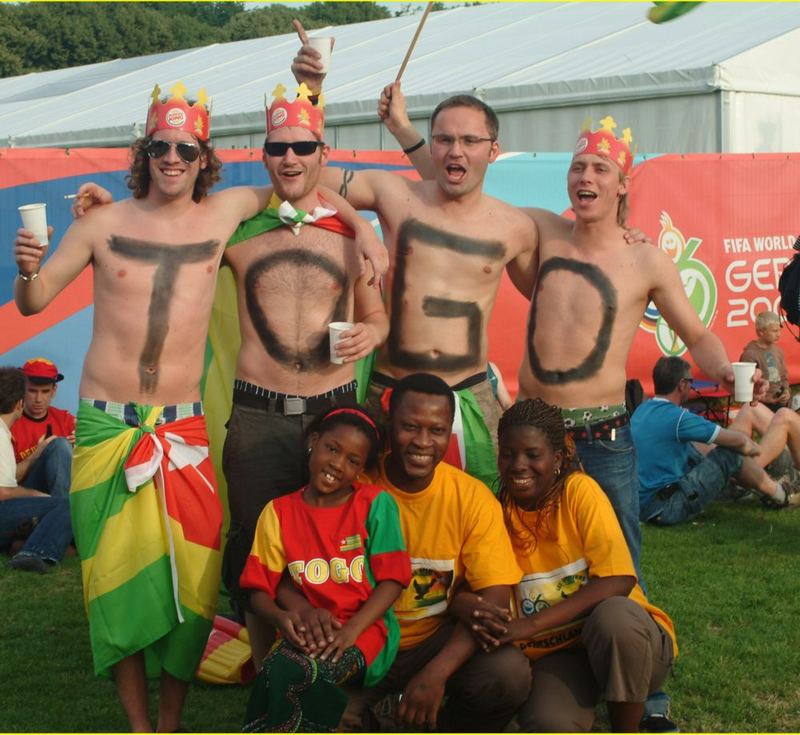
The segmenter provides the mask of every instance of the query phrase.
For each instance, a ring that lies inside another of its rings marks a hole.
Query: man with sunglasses
[[[475,97],[460,94],[439,104],[431,116],[430,180],[418,182],[381,170],[327,169],[321,181],[338,190],[355,208],[377,212],[391,261],[388,285],[389,337],[377,354],[367,399],[370,405],[378,407],[396,381],[411,373],[426,372],[442,378],[458,394],[456,428],[446,459],[491,486],[496,478],[496,428],[500,412],[487,376],[488,350],[487,328],[505,266],[518,257],[529,268],[535,256],[536,232],[531,220],[515,208],[481,191],[488,166],[499,156],[497,116],[490,107]],[[303,44],[291,67],[296,79],[319,93],[325,74],[320,72],[319,54],[310,46],[300,23],[295,24]],[[426,145],[410,124],[399,133],[398,141],[415,164]],[[386,92],[378,114],[387,118],[389,106]]]
[[[208,638],[216,608],[221,565],[220,538],[223,514],[210,461],[200,391],[210,314],[223,247],[240,222],[260,212],[269,200],[271,189],[233,188],[208,196],[222,166],[210,145],[209,115],[203,91],[195,103],[184,98],[185,87],[178,82],[163,99],[156,85],[147,115],[146,137],[133,143],[128,185],[134,198],[94,208],[71,225],[52,256],[42,265],[45,250],[30,231],[19,229],[14,250],[19,273],[15,283],[15,299],[22,314],[38,313],[91,263],[94,277],[94,329],[82,376],[70,499],[76,544],[81,560],[95,672],[112,673],[132,731],[150,731],[146,676],[161,676],[157,730],[178,730],[185,697]],[[111,199],[108,193],[84,184],[79,194],[80,209]],[[372,237],[372,229],[350,209],[353,224]]]
[[[330,150],[323,140],[324,115],[322,106],[310,103],[307,88],[302,84],[293,102],[284,97],[285,88],[279,84],[268,112],[263,159],[276,195],[266,210],[242,225],[228,243],[224,258],[235,276],[238,305],[238,325],[242,338],[236,364],[232,409],[223,451],[223,470],[227,481],[231,520],[223,562],[223,579],[233,602],[246,619],[255,665],[259,668],[274,639],[275,632],[250,610],[249,591],[240,589],[239,579],[250,551],[259,514],[270,500],[299,488],[309,480],[302,434],[316,415],[336,404],[356,404],[355,361],[369,354],[387,338],[388,321],[379,290],[370,286],[371,268],[362,276],[352,240],[352,232],[331,212],[320,195],[319,180]],[[328,332],[330,322],[355,322],[336,347],[341,363],[331,362]]]

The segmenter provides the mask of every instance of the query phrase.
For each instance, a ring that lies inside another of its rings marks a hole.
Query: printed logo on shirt
[[[394,610],[397,617],[402,620],[415,620],[440,614],[446,611],[449,599],[452,591],[455,574],[455,563],[454,559],[440,560],[421,558],[411,558],[412,573],[411,584],[402,592],[395,605]]]
[[[363,582],[364,564],[364,555],[358,555],[350,561],[346,559],[337,557],[327,560],[320,558],[314,558],[308,561],[300,560],[295,560],[288,563],[287,568],[294,581],[301,586],[305,583],[320,585],[330,581],[340,584],[345,584],[351,581],[358,583]]]
[[[582,558],[563,567],[547,572],[525,575],[515,588],[515,594],[518,610],[523,616],[528,617],[560,602],[573,594],[588,581],[588,570],[586,561]]]
[[[529,617],[562,601],[578,591],[588,580],[588,566],[583,558],[552,571],[525,575],[515,588],[514,593],[517,616],[522,617]],[[543,632],[531,640],[519,642],[519,647],[531,656],[534,650],[552,650],[567,646],[578,638],[583,620],[581,619]]]
[[[341,539],[339,546],[339,550],[342,552],[354,550],[358,549],[362,547],[362,540],[360,534],[355,534]]]

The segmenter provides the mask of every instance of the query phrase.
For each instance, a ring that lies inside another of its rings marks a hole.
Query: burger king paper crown
[[[170,95],[163,100],[160,98],[161,90],[157,83],[154,88],[151,95],[151,104],[148,112],[146,128],[146,135],[150,136],[158,130],[181,130],[191,133],[200,140],[208,142],[210,134],[209,111],[206,104],[208,99],[205,89],[199,89],[196,100],[192,105],[184,98],[187,90],[183,82],[178,82],[169,89]]]
[[[274,99],[272,105],[268,107],[266,118],[266,129],[268,134],[273,130],[285,127],[303,127],[309,129],[318,139],[322,140],[324,123],[324,100],[321,93],[315,106],[308,98],[314,95],[305,83],[301,83],[297,90],[297,98],[291,102],[285,99],[286,87],[281,83],[273,90],[272,95]]]
[[[586,153],[607,157],[620,168],[625,175],[629,174],[632,167],[634,155],[631,151],[632,136],[630,128],[625,128],[621,138],[616,138],[613,131],[618,127],[612,116],[607,116],[600,121],[600,127],[595,131],[591,130],[591,118],[587,118],[583,124],[576,144],[574,156]]]

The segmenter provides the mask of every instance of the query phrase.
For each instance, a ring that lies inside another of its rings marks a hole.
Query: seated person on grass
[[[774,412],[763,403],[743,404],[728,428],[739,431],[758,441],[761,452],[752,459],[759,466],[764,468],[771,477],[792,482],[800,478],[800,416],[790,408],[780,408]]]
[[[12,445],[11,428],[22,414],[25,391],[25,376],[19,368],[3,367],[0,371],[0,550],[4,550],[11,545],[21,527],[34,524],[34,528],[21,550],[16,553],[8,563],[13,568],[23,571],[46,572],[62,559],[64,552],[72,537],[69,503],[67,497],[52,497],[41,491],[18,485],[16,478],[16,464]]]
[[[687,520],[700,512],[708,503],[717,498],[732,476],[744,487],[759,492],[773,508],[788,508],[800,506],[800,490],[795,482],[773,480],[753,458],[758,458],[763,449],[745,433],[738,430],[735,422],[726,430],[680,406],[689,399],[692,381],[689,362],[677,357],[661,357],[652,371],[656,396],[640,406],[632,418],[631,424],[636,451],[640,487],[640,520],[658,525],[673,525]],[[782,445],[774,455],[766,455],[761,461],[768,461],[781,453]],[[709,444],[718,445],[710,450]]]
[[[649,603],[637,582],[630,553],[610,502],[595,480],[577,469],[575,446],[565,429],[561,410],[537,398],[515,404],[503,414],[498,426],[500,490],[499,497],[516,556],[524,575],[514,591],[515,613],[513,620],[504,619],[504,611],[486,603],[475,612],[475,634],[486,650],[514,640],[530,659],[532,684],[529,695],[516,716],[521,732],[587,732],[593,728],[597,701],[606,701],[613,732],[638,732],[647,696],[658,689],[670,672],[677,648],[673,623],[665,613]]]
[[[68,411],[50,406],[57,393],[57,385],[64,377],[52,362],[42,356],[27,361],[22,368],[26,381],[26,387],[22,417],[14,423],[11,431],[14,442],[15,457],[17,464],[17,481],[29,487],[57,497],[68,497],[71,479],[72,454],[75,441],[75,417]]]
[[[400,529],[397,505],[387,492],[376,486],[355,481],[362,471],[376,466],[382,442],[380,432],[373,418],[359,408],[333,407],[314,418],[307,431],[309,482],[304,488],[269,501],[259,517],[251,552],[240,579],[241,588],[250,591],[253,611],[281,633],[282,640],[267,656],[253,687],[244,730],[248,732],[335,732],[348,697],[339,687],[344,683],[373,685],[380,681],[395,659],[399,637],[398,625],[391,606],[411,579],[411,567]],[[304,627],[298,614],[280,609],[275,600],[283,570],[288,570],[293,585],[307,607],[329,614],[336,627],[321,649],[311,649],[307,644]]]
[[[781,333],[780,317],[773,311],[763,311],[757,315],[755,321],[756,339],[749,342],[745,347],[740,357],[740,361],[755,362],[761,371],[763,377],[769,381],[769,387],[763,403],[773,411],[789,405],[792,396],[783,351],[777,344]]]
[[[391,393],[389,411],[389,450],[372,476],[376,484],[387,489],[398,505],[401,526],[412,565],[412,582],[401,594],[394,607],[400,627],[399,651],[392,667],[378,684],[353,693],[341,723],[342,729],[375,728],[365,722],[368,707],[386,696],[403,692],[395,716],[402,724],[416,730],[502,732],[530,691],[530,670],[524,655],[514,645],[501,646],[489,653],[480,650],[467,628],[450,614],[454,590],[464,584],[498,606],[508,606],[510,589],[521,577],[503,521],[499,503],[485,484],[441,460],[450,441],[455,405],[454,394],[446,382],[435,375],[415,373],[398,380]],[[326,645],[327,633],[311,620],[308,629],[319,650]]]

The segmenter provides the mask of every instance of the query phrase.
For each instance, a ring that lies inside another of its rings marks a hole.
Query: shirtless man
[[[264,161],[278,199],[318,219],[306,225],[274,227],[276,210],[270,209],[243,224],[229,243],[223,259],[231,265],[237,284],[239,324],[242,339],[237,361],[232,410],[222,457],[231,512],[231,525],[225,549],[223,571],[226,587],[237,605],[244,610],[256,667],[260,666],[274,638],[274,631],[250,611],[249,595],[239,587],[239,579],[251,549],[255,527],[261,511],[270,500],[301,487],[309,479],[302,435],[316,414],[338,403],[356,403],[355,362],[384,342],[390,328],[379,291],[367,285],[372,271],[360,276],[358,257],[343,224],[320,205],[318,182],[330,150],[323,140],[323,110],[309,102],[303,86],[293,103],[282,98],[282,86],[268,111]],[[328,324],[333,321],[356,321],[338,347],[344,364],[333,364],[329,358]]]
[[[499,410],[487,378],[487,327],[503,272],[507,263],[519,257],[521,270],[533,269],[536,239],[534,224],[517,209],[481,192],[487,168],[499,155],[497,115],[486,104],[474,97],[462,95],[443,101],[431,115],[431,180],[415,182],[385,171],[369,170],[356,172],[327,169],[321,180],[331,186],[340,186],[339,192],[356,208],[377,212],[391,260],[388,282],[390,326],[389,338],[378,353],[368,399],[374,406],[386,390],[402,377],[415,372],[429,372],[443,379],[458,395],[456,425],[463,425],[466,439],[461,467],[491,486],[496,475],[496,432]],[[325,75],[319,72],[318,53],[309,46],[298,24],[303,45],[291,66],[296,78],[318,93]],[[425,146],[409,124],[397,137],[410,156]],[[383,117],[389,116],[389,98],[385,94]],[[445,460],[458,459],[458,448],[454,457],[449,452]]]
[[[44,250],[30,231],[19,229],[14,251],[20,274],[15,283],[15,299],[22,314],[38,313],[90,263],[94,273],[94,329],[81,380],[71,502],[75,537],[83,568],[85,602],[89,616],[95,672],[112,671],[132,731],[150,731],[145,673],[162,676],[157,730],[174,732],[179,726],[183,702],[208,637],[216,607],[219,579],[222,510],[208,453],[208,442],[199,398],[207,331],[217,271],[227,241],[239,222],[262,210],[272,190],[239,188],[207,196],[222,166],[209,144],[209,118],[203,95],[195,104],[184,99],[185,88],[179,83],[162,99],[156,86],[147,116],[146,137],[133,143],[129,184],[134,198],[94,209],[71,225],[51,258],[41,267]]]
[[[515,282],[523,293],[532,293],[525,357],[519,373],[520,398],[539,397],[549,403],[561,406],[566,426],[570,429],[586,472],[599,482],[610,499],[618,517],[640,578],[639,557],[641,542],[638,501],[639,492],[633,447],[624,400],[627,356],[648,302],[652,301],[689,349],[696,364],[707,376],[732,391],[734,374],[720,339],[704,327],[687,298],[677,268],[665,252],[648,244],[628,244],[623,237],[632,159],[629,129],[617,140],[613,118],[606,117],[597,131],[582,130],[567,177],[568,194],[576,217],[574,223],[543,209],[525,210],[536,223],[539,233],[539,272],[516,274]]]

